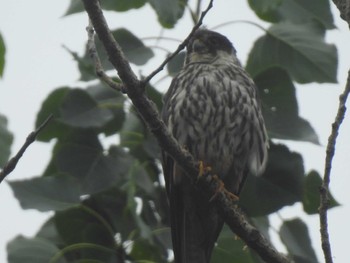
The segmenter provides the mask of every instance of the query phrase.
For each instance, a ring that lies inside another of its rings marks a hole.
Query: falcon
[[[211,169],[211,173],[216,175],[224,182],[226,189],[238,197],[248,174],[259,175],[264,171],[267,160],[268,140],[255,84],[241,65],[236,55],[236,50],[226,37],[216,32],[204,29],[198,29],[187,45],[187,52],[183,68],[173,79],[169,89],[164,97],[164,106],[162,112],[162,118],[171,134],[177,139],[178,143],[193,155],[195,159]],[[163,155],[163,167],[170,210],[171,230],[175,263],[209,263],[213,248],[224,223],[218,212],[214,202],[207,201],[202,194],[173,159],[164,150]]]

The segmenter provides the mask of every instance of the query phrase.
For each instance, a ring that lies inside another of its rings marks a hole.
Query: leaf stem
[[[54,263],[58,262],[59,259],[65,255],[63,254],[73,251],[83,249],[93,249],[101,251],[112,254],[116,252],[115,251],[109,248],[107,248],[101,245],[90,243],[79,243],[71,245],[70,245],[62,249],[58,252],[50,259],[49,263]]]

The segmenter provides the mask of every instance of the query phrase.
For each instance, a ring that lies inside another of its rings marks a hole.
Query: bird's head
[[[202,62],[206,63],[211,62],[218,59],[233,59],[234,61],[239,63],[236,57],[236,51],[231,42],[223,35],[216,32],[204,29],[198,29],[190,40],[187,46],[187,54],[185,64],[198,62]]]

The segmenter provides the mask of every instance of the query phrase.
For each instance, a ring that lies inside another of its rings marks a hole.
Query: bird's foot
[[[216,180],[218,184],[217,190],[216,188],[214,195],[209,199],[209,202],[211,202],[217,198],[218,194],[222,191],[224,192],[226,196],[227,196],[232,200],[230,201],[235,202],[239,200],[239,197],[226,189],[224,184],[220,178],[216,175],[214,175],[213,178],[213,180]]]
[[[199,161],[199,172],[198,176],[197,181],[204,175],[212,170],[213,169],[209,166],[205,165],[203,161]]]

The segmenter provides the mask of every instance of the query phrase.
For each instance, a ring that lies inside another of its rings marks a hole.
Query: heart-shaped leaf
[[[240,196],[240,205],[242,208],[248,215],[253,217],[267,215],[280,209],[285,206],[294,204],[294,203],[302,200],[304,172],[303,160],[300,154],[290,151],[286,146],[282,145],[270,144],[269,159],[266,170],[263,175],[258,177],[250,175],[249,174]]]
[[[72,89],[66,95],[63,99],[60,106],[60,121],[65,124],[72,127],[78,128],[99,128],[101,127],[113,119],[113,115],[107,108],[103,108],[99,105],[84,91],[80,89]]]
[[[152,7],[156,12],[158,17],[158,19],[161,25],[166,28],[173,28],[176,23],[182,16],[187,3],[187,0],[148,0]]]
[[[289,21],[296,24],[303,24],[316,21],[325,29],[331,29],[335,28],[329,2],[328,0],[282,0],[249,0],[249,5],[260,18],[267,21],[276,23],[282,21]]]
[[[73,245],[76,251],[75,256],[76,260],[82,260],[88,258],[98,260],[98,262],[116,262],[115,256],[115,247],[114,232],[103,218],[103,217],[91,209],[84,207],[76,207],[63,211],[57,212],[55,215],[54,220],[57,231],[66,245]],[[114,258],[114,261],[110,259]]]
[[[308,122],[299,116],[298,103],[297,105],[296,91],[292,81],[286,71],[281,68],[273,67],[256,76],[254,80],[258,88],[262,102],[262,109],[268,133],[270,138],[286,139],[290,140],[307,141],[318,144],[319,143],[317,134]]]
[[[59,249],[53,244],[47,240],[39,237],[33,238],[27,238],[22,236],[18,236],[13,240],[9,242],[7,246],[8,260],[9,263],[24,263],[22,262],[31,263],[45,263],[49,262],[55,254],[59,252]],[[54,262],[61,263],[67,263],[63,256]]]
[[[310,0],[306,1],[302,0],[283,0],[281,6],[276,10],[277,14],[280,18],[280,20],[287,20],[293,23],[305,24],[311,21],[317,21],[323,27],[327,29],[331,29],[335,28],[333,18],[331,11],[330,4],[328,0]]]
[[[186,53],[187,52],[182,51],[179,53],[171,60],[169,62],[167,65],[167,69],[170,76],[175,76],[182,68],[184,64]]]
[[[248,0],[248,2],[251,8],[256,14],[258,17],[264,20],[271,22],[275,22],[279,21],[279,16],[276,15],[276,11],[283,1],[281,0]]]
[[[79,203],[80,190],[77,182],[71,176],[60,174],[47,177],[38,177],[26,180],[14,181],[9,182],[15,196],[19,201],[23,209],[36,209],[40,211],[63,210]]]
[[[217,245],[214,248],[211,261],[213,262],[228,263],[237,262],[252,263],[256,263],[252,257],[251,253],[250,253],[249,249],[245,249],[245,245],[243,241],[235,237],[231,230],[225,225],[224,226],[217,241]]]
[[[312,171],[305,177],[304,182],[304,188],[303,205],[304,211],[308,214],[316,214],[318,213],[318,209],[320,205],[320,188],[322,184],[322,179],[319,174],[315,171]],[[330,193],[328,194],[329,202],[329,208],[335,207],[340,205],[334,198],[332,194]]]
[[[93,134],[83,133],[79,133],[76,135],[80,137],[79,141],[74,139],[68,141],[62,144],[57,151],[55,157],[55,162],[58,170],[74,177],[78,180],[81,186],[81,194],[89,194],[96,193],[118,184],[125,175],[130,163],[130,157],[121,148],[112,146],[106,154]],[[90,143],[94,141],[95,139],[95,143]]]
[[[292,220],[284,221],[281,227],[279,232],[281,240],[285,245],[289,253],[296,262],[309,263],[318,263],[318,261],[314,250],[311,245],[311,240],[308,232],[307,225],[300,219],[294,219]]]
[[[321,82],[329,82],[334,83],[336,82],[338,58],[337,57],[337,51],[335,46],[324,42],[323,36],[319,34],[319,30],[313,26],[305,24],[295,24],[284,22],[273,25],[266,31],[266,35],[260,38],[255,42],[254,46],[249,55],[247,65],[247,69],[254,78],[271,67],[281,67],[285,69],[292,78],[294,80],[300,83]]]

